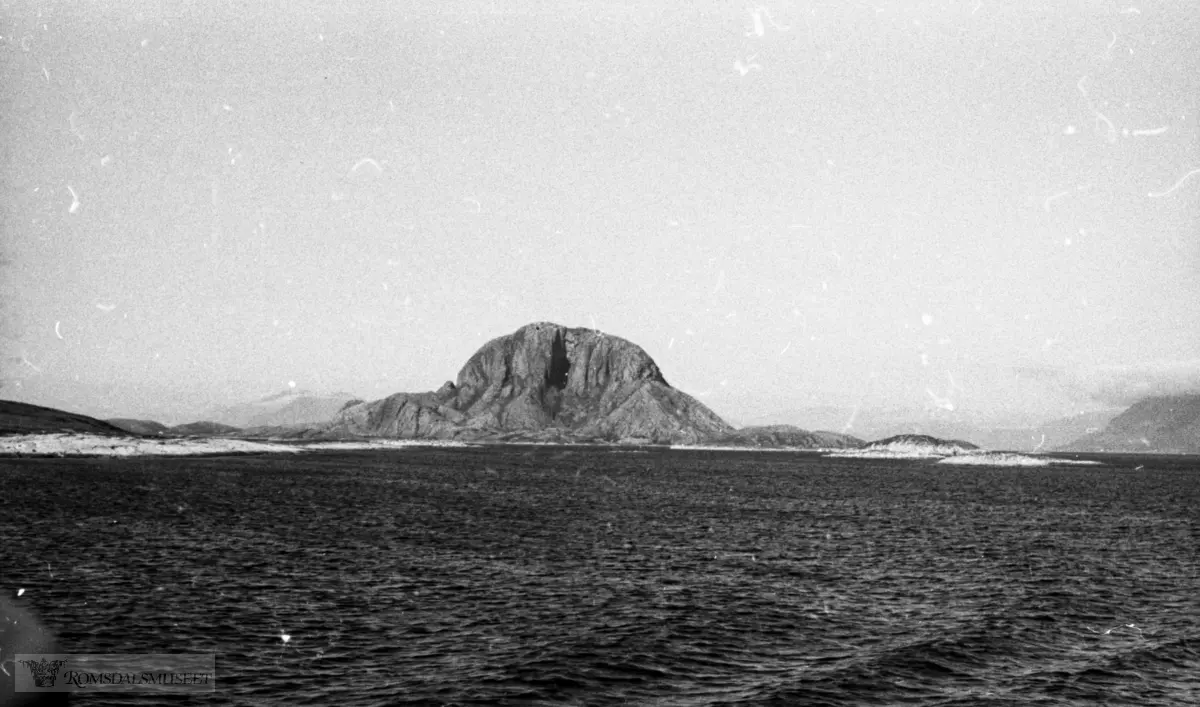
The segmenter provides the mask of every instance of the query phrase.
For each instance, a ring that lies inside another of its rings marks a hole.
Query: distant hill
[[[668,384],[657,365],[642,348],[626,340],[591,329],[573,328],[539,321],[487,342],[462,367],[455,382],[447,382],[436,392],[395,394],[384,399],[347,406],[322,432],[330,434],[388,437],[426,438],[679,443],[705,442],[733,431],[731,426],[704,405]]]
[[[714,439],[712,444],[761,448],[828,449],[835,448],[859,448],[866,444],[863,440],[849,435],[832,432],[818,431],[810,431],[791,425],[766,425],[745,427]]]
[[[1172,453],[1189,454],[1200,454],[1200,394],[1149,398],[1138,402],[1112,420],[1102,431],[1084,436],[1062,447],[1059,451]]]
[[[15,401],[0,400],[0,434],[26,434],[64,432],[74,432],[104,435],[126,435],[125,431],[107,422],[87,416]]]
[[[175,426],[168,428],[168,433],[173,435],[194,436],[217,436],[234,434],[240,432],[240,428],[211,421],[199,421]]]
[[[827,406],[821,406],[784,411],[762,416],[757,419],[791,423],[807,428],[839,430],[863,439],[878,439],[905,434],[919,434],[946,439],[968,439],[985,449],[1045,452],[1065,445],[1090,432],[1099,431],[1122,411],[1118,409],[1087,412],[1033,424],[1020,420],[1004,421],[939,410],[933,412],[910,409],[861,409]]]
[[[913,434],[903,434],[872,442],[865,446],[866,450],[886,450],[890,451],[905,450],[924,451],[940,454],[955,454],[967,451],[980,449],[977,445],[963,440],[947,440],[927,435]]]
[[[316,425],[328,422],[349,402],[356,399],[352,394],[342,392],[325,394],[308,391],[286,390],[248,403],[210,409],[201,415],[203,419],[239,428],[278,427],[301,425]]]
[[[113,418],[105,421],[127,432],[134,434],[152,436],[160,436],[169,433],[169,428],[161,423],[151,420],[144,420],[125,418]]]

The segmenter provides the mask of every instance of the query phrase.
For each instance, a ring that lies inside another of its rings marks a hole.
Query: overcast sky
[[[0,43],[4,386],[0,396],[103,416],[182,417],[212,404],[243,402],[288,388],[350,392],[365,398],[437,388],[484,342],[535,320],[598,328],[645,347],[671,382],[733,420],[814,405],[858,405],[1042,418],[1125,402],[1122,380],[1159,392],[1194,387],[1200,348],[1200,10],[1195,2],[887,2],[641,3],[484,0],[477,2],[288,2],[15,2],[4,6]]]

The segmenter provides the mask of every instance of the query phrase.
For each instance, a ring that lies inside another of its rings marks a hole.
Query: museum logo
[[[59,669],[66,664],[67,660],[48,660],[44,658],[39,661],[29,660],[20,660],[19,662],[27,667],[36,688],[51,688],[56,685]]]
[[[211,692],[215,690],[215,654],[25,654],[16,656],[16,662],[24,666],[26,670],[17,670],[14,682],[14,692],[148,692],[160,694],[188,692]]]

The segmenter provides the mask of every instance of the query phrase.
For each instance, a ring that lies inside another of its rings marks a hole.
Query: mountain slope
[[[239,428],[211,421],[199,421],[178,425],[168,428],[168,433],[173,435],[196,436],[213,436],[228,435],[240,432]]]
[[[810,431],[791,425],[769,425],[744,427],[714,440],[714,444],[737,446],[811,449],[858,448],[864,446],[865,442],[859,438],[844,434],[821,431]]]
[[[169,433],[169,428],[161,423],[151,420],[145,420],[126,418],[113,418],[105,421],[129,433],[141,435],[162,435]]]
[[[0,434],[21,434],[63,432],[76,432],[106,435],[126,435],[125,431],[109,423],[87,416],[35,405],[13,401],[0,400]]]
[[[621,338],[591,330],[541,322],[522,327],[514,333],[491,340],[471,356],[459,372],[456,383],[448,382],[434,393],[400,393],[381,400],[350,405],[325,430],[342,434],[373,436],[454,438],[512,437],[512,433],[528,435],[531,439],[630,440],[694,443],[733,431],[727,423],[692,397],[670,386],[653,360],[641,348]]]
[[[1101,432],[1084,436],[1063,447],[1061,451],[1170,453],[1200,454],[1200,394],[1149,398],[1138,402],[1112,420]]]

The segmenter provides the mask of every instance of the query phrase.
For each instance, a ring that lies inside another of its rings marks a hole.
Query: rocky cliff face
[[[550,323],[534,323],[487,343],[466,362],[454,383],[448,382],[435,392],[419,394],[398,394],[382,400],[347,406],[327,428],[330,432],[369,436],[451,438],[511,437],[511,433],[526,433],[535,438],[618,441],[625,440],[695,443],[732,431],[731,427],[698,401],[670,386],[648,353],[629,341],[593,330],[565,327]]]
[[[1066,451],[1170,453],[1200,454],[1200,394],[1149,398],[1138,402],[1112,420],[1102,432],[1085,436],[1064,447]]]

